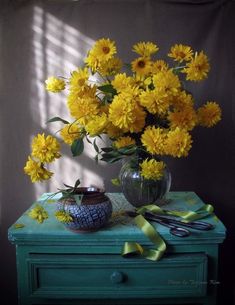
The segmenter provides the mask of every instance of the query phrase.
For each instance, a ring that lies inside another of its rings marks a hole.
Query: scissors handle
[[[151,220],[156,222],[160,224],[169,228],[170,228],[170,233],[173,235],[180,237],[186,237],[190,235],[190,231],[184,228],[179,227],[173,224],[166,219],[161,219],[151,215],[151,213],[146,215],[146,213],[145,212],[145,217],[147,220]]]
[[[147,211],[144,215],[144,216],[147,220],[151,220],[159,223],[164,226],[168,227],[170,229],[170,233],[176,236],[181,237],[186,237],[190,235],[190,231],[184,228],[181,228],[174,225],[169,222],[166,218],[162,219],[158,218],[155,214],[148,212]],[[126,211],[126,214],[131,217],[134,217],[138,215],[136,211]]]
[[[187,230],[183,228],[177,227],[172,228],[170,229],[170,233],[176,236],[181,237],[186,237],[190,235],[190,232]]]
[[[211,224],[206,222],[196,221],[192,221],[194,222],[180,222],[180,225],[194,229],[201,230],[207,230],[205,231],[213,229],[215,227]],[[177,222],[178,224],[178,221]]]
[[[183,226],[194,229],[201,230],[210,230],[214,228],[215,227],[211,224],[206,222],[198,221],[196,221],[186,222],[171,218],[169,218],[157,215],[150,212],[146,212],[145,214],[147,217],[151,216],[151,217],[160,219],[164,221],[168,221],[170,223],[177,225]]]

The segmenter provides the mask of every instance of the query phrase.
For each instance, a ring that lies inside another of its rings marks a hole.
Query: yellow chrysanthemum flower
[[[168,117],[169,122],[170,120],[170,127],[173,129],[177,127],[178,127],[181,129],[191,130],[196,126],[197,120],[197,116],[195,110],[194,111],[193,107],[187,106],[180,110],[176,110],[172,112],[169,112]]]
[[[56,211],[54,214],[57,220],[63,223],[68,223],[73,221],[73,218],[68,212],[64,211]]]
[[[89,51],[88,54],[87,58],[85,60],[86,65],[90,68],[91,68],[91,69],[93,73],[96,72],[100,65],[100,61],[97,57],[93,52]]]
[[[115,88],[117,92],[121,92],[125,90],[127,90],[133,86],[134,86],[135,82],[133,78],[132,77],[128,77],[127,78],[126,73],[120,73],[116,75],[115,76],[111,83],[114,88]]]
[[[109,76],[117,74],[121,69],[123,65],[121,59],[114,57],[106,61],[101,63],[99,69],[98,68],[99,73],[103,76]]]
[[[140,132],[144,126],[145,124],[145,120],[146,114],[142,107],[138,105],[137,101],[134,99],[133,95],[127,92],[123,92],[120,94],[115,96],[109,108],[109,119],[112,123],[114,125],[118,127],[124,131],[133,133],[134,132]]]
[[[152,84],[152,78],[153,77],[149,76],[145,78],[142,79],[144,80],[140,79],[143,81],[143,85],[142,88],[146,90],[148,90],[149,86],[153,85]]]
[[[49,218],[48,217],[48,213],[41,205],[37,204],[36,203],[35,207],[28,212],[28,216],[33,219],[37,221],[39,223],[43,223],[45,219]]]
[[[55,93],[59,92],[65,89],[65,81],[58,78],[51,76],[53,77],[49,77],[45,82],[45,86],[47,91]]]
[[[90,68],[94,71],[98,69],[101,63],[107,61],[112,58],[115,53],[116,55],[116,49],[115,42],[110,40],[111,39],[106,39],[102,38],[95,43],[93,47],[89,52],[87,57],[85,60],[85,61]]]
[[[73,71],[69,80],[70,85],[70,89],[72,90],[76,90],[77,89],[79,91],[85,89],[85,88],[87,85],[89,77],[89,73],[87,68],[82,69],[80,68],[75,71]]]
[[[53,174],[53,173],[44,168],[42,163],[34,160],[29,156],[28,159],[24,168],[24,172],[28,175],[30,176],[31,180],[34,184],[34,182],[42,181],[50,179]]]
[[[106,61],[110,59],[115,53],[116,55],[116,47],[115,42],[110,40],[111,39],[102,38],[97,41],[91,50],[101,61]]]
[[[42,162],[44,162],[49,163],[53,161],[57,158],[60,158],[61,156],[59,152],[60,150],[60,145],[56,138],[55,138],[50,135],[49,135],[45,137],[45,136],[44,132],[43,134],[39,134],[33,139],[32,144],[32,156],[37,158],[38,159]]]
[[[176,61],[180,62],[180,63],[184,61],[189,61],[191,60],[193,55],[193,51],[190,46],[179,44],[175,44],[175,45],[171,47],[170,53],[167,55],[172,58]]]
[[[146,107],[149,113],[155,114],[164,115],[168,109],[169,106],[168,99],[166,99],[167,95],[164,90],[157,88],[155,90],[149,91],[143,91],[140,95],[140,104],[145,107]]]
[[[96,86],[92,86],[86,85],[82,90],[77,88],[73,87],[73,90],[70,90],[70,92],[68,96],[67,101],[68,108],[79,98],[92,98],[96,99],[96,94],[97,88]]]
[[[109,104],[104,104],[106,105],[101,105],[99,109],[99,113],[100,115],[104,113],[105,114],[108,116],[109,110]]]
[[[142,131],[145,125],[145,119],[147,114],[144,110],[142,106],[141,106],[137,103],[135,103],[134,112],[133,110],[134,115],[134,119],[135,118],[129,129],[130,132],[133,133],[137,133]]]
[[[120,129],[124,129],[128,130],[128,127],[132,124],[134,119],[133,116],[133,105],[132,96],[127,96],[122,93],[123,94],[116,95],[113,100],[109,107],[109,119],[112,123],[114,125],[120,128]]]
[[[103,114],[94,116],[90,118],[88,122],[85,126],[86,131],[88,132],[91,137],[93,137],[103,133],[104,132],[106,127],[108,123],[108,119],[106,114],[104,112]]]
[[[77,125],[73,123],[71,124],[65,124],[65,126],[61,129],[60,134],[63,140],[66,144],[71,145],[75,139],[77,139],[81,137],[81,132],[82,132],[81,128]]]
[[[119,137],[123,135],[124,131],[116,126],[114,125],[109,121],[106,127],[106,130],[105,131],[110,138],[113,139],[119,138]]]
[[[186,130],[178,128],[168,131],[167,136],[165,142],[165,150],[166,154],[168,154],[174,157],[178,157],[178,158],[187,156],[192,145],[192,139],[190,134]]]
[[[139,57],[131,62],[132,70],[135,73],[143,76],[147,76],[151,71],[152,62],[151,61],[148,57]]]
[[[90,117],[98,114],[99,110],[99,102],[96,98],[92,97],[85,96],[83,97],[78,97],[72,101],[72,100],[69,101],[68,106],[71,116],[78,120],[80,124],[85,125],[88,121]]]
[[[186,107],[193,107],[193,103],[194,103],[192,95],[187,93],[184,91],[179,91],[171,100],[171,105],[172,105],[174,109],[179,111],[184,109]]]
[[[206,78],[210,68],[209,62],[207,57],[202,51],[198,54],[199,53],[195,53],[195,55],[193,59],[189,62],[186,64],[186,68],[184,68],[182,72],[187,74],[186,77],[187,80],[196,81],[200,81]]]
[[[163,60],[157,60],[153,62],[151,68],[151,73],[154,74],[155,74],[161,71],[167,71],[168,69],[168,64]]]
[[[70,111],[70,114],[73,116],[71,113],[74,113],[74,117],[77,118],[76,115],[80,118],[83,114],[83,111],[82,114],[77,111],[77,107],[78,109],[82,103],[83,105],[83,100],[87,100],[92,101],[91,106],[92,109],[94,104],[97,105],[98,108],[99,104],[99,103],[96,97],[96,92],[97,88],[96,86],[92,86],[92,87],[87,85],[81,90],[77,90],[73,89],[72,91],[71,89],[67,99],[67,106]]]
[[[122,93],[126,92],[125,91],[130,95],[134,98],[133,99],[137,100],[137,101],[139,100],[139,96],[142,91],[142,89],[135,85],[136,86],[130,87],[128,88],[123,90]]]
[[[163,161],[157,161],[154,159],[147,159],[140,163],[141,171],[141,176],[142,176],[147,179],[156,180],[161,180],[162,176],[163,178],[164,170],[166,166]]]
[[[162,155],[165,153],[164,148],[165,139],[166,135],[164,129],[160,128],[157,128],[153,126],[148,126],[145,130],[141,137],[141,141],[143,145],[149,153],[153,154],[157,154]]]
[[[198,109],[197,114],[198,120],[198,124],[204,127],[211,127],[218,123],[221,119],[221,114],[222,114],[220,106],[215,102],[207,102],[207,103]]]
[[[176,95],[179,90],[181,85],[180,82],[179,77],[172,72],[172,70],[168,70],[166,71],[161,71],[153,75],[153,83],[156,88],[160,88],[165,91],[168,95]]]
[[[114,147],[118,148],[117,149],[131,145],[135,145],[135,140],[133,139],[129,136],[125,136],[123,137],[122,137],[113,142]]]
[[[133,51],[138,54],[142,57],[148,57],[157,52],[159,49],[156,44],[155,44],[151,42],[139,42],[133,46]]]

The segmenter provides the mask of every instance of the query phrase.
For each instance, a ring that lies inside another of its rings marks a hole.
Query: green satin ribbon
[[[145,258],[150,260],[157,261],[163,256],[166,249],[166,244],[165,242],[155,228],[144,218],[143,214],[148,211],[160,215],[169,215],[173,216],[180,217],[183,221],[188,222],[203,218],[208,216],[212,214],[214,210],[213,205],[207,204],[195,211],[188,211],[166,210],[162,209],[156,205],[147,205],[140,208],[135,211],[139,214],[134,219],[135,223],[155,246],[155,249],[149,249],[142,246],[136,242],[125,242],[122,251],[122,257],[129,257],[133,255],[139,255]]]
[[[160,215],[168,215],[180,217],[185,221],[188,222],[203,218],[208,216],[212,214],[214,210],[213,206],[209,204],[207,204],[203,206],[195,211],[185,211],[169,210],[165,210],[156,205],[147,205],[137,209],[137,213],[139,214],[143,214],[148,211]]]
[[[155,244],[156,248],[157,249],[149,249],[145,248],[138,243],[134,242],[125,242],[124,246],[122,250],[122,256],[127,257],[131,255],[137,254],[142,256],[150,260],[156,261],[160,259],[164,253],[166,249],[166,245],[164,241],[159,234],[151,224],[140,214],[134,218],[136,224],[151,241]]]

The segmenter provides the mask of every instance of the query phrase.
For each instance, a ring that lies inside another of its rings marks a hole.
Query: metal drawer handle
[[[112,283],[115,284],[121,283],[124,282],[125,277],[124,273],[118,271],[114,271],[111,275],[110,278]]]

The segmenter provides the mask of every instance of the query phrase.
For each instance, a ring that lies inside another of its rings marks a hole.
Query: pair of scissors
[[[164,226],[168,227],[171,234],[180,237],[186,237],[190,235],[191,233],[188,229],[180,227],[182,226],[198,230],[210,230],[214,228],[212,224],[204,222],[199,221],[185,222],[171,218],[160,216],[150,212],[145,212],[143,215],[146,220],[154,221]],[[127,211],[127,215],[134,217],[138,215],[139,214],[134,211]]]

